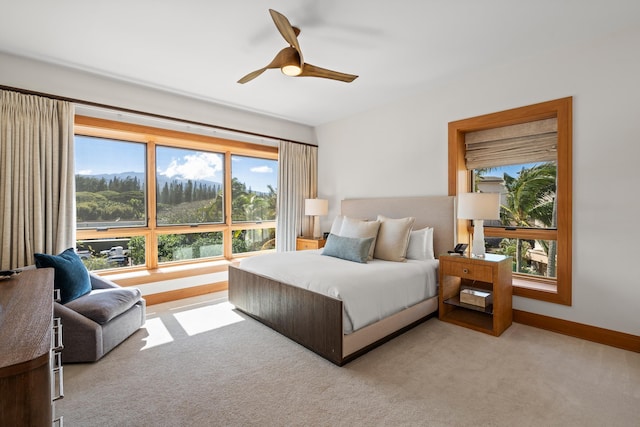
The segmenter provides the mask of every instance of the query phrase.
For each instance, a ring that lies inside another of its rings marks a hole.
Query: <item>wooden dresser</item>
[[[51,426],[53,422],[54,405],[52,400],[61,397],[62,377],[59,354],[51,348],[61,341],[61,337],[54,334],[53,327],[53,309],[54,269],[25,270],[17,276],[0,281],[0,426]]]

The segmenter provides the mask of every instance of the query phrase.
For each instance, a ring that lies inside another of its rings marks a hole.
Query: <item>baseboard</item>
[[[611,330],[555,318],[513,309],[513,321],[519,323],[591,341],[635,352],[640,352],[640,336],[633,335]]]
[[[158,293],[146,295],[144,296],[147,306],[161,303],[173,301],[185,298],[193,297],[215,292],[223,291],[228,289],[228,281],[214,283],[196,286]]]

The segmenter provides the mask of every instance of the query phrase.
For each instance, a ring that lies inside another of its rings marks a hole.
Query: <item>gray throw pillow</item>
[[[360,263],[366,263],[369,255],[369,251],[374,239],[373,237],[365,238],[347,237],[330,234],[323,249],[322,255],[326,255]]]
[[[65,306],[100,324],[106,323],[126,311],[139,301],[141,297],[141,292],[136,288],[111,288],[107,289],[97,289],[92,291],[88,294],[78,298],[64,305]]]

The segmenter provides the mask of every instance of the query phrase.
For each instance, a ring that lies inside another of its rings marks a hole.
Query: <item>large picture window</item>
[[[487,251],[509,255],[513,260],[513,294],[571,306],[572,182],[572,98],[561,99],[449,123],[449,195],[473,191],[501,193],[501,220],[485,221],[485,243]],[[458,239],[465,242],[473,231],[472,222],[465,220],[458,220]]]
[[[152,270],[165,265],[198,265],[202,262],[231,259],[236,256],[275,248],[275,232],[278,156],[276,147],[258,145],[198,135],[84,117],[76,117],[76,167],[77,251],[89,270],[145,269]]]

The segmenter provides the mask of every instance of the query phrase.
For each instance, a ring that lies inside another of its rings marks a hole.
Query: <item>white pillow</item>
[[[369,252],[368,260],[372,260],[378,232],[380,224],[378,221],[368,221],[351,218],[344,216],[342,221],[342,225],[338,236],[360,238],[368,238],[372,237],[373,239]]]
[[[340,232],[343,220],[344,217],[341,215],[337,215],[339,216],[336,216],[333,222],[330,230],[330,234],[339,235],[340,235]]]
[[[421,260],[425,260],[434,259],[433,240],[433,228],[427,227],[422,229],[411,231],[409,237],[409,241],[406,254],[406,259]]]
[[[398,219],[388,218],[382,215],[378,215],[377,219],[380,223],[379,229],[373,256],[376,258],[390,261],[401,262],[405,261],[410,232],[415,219],[414,217],[409,217]]]

